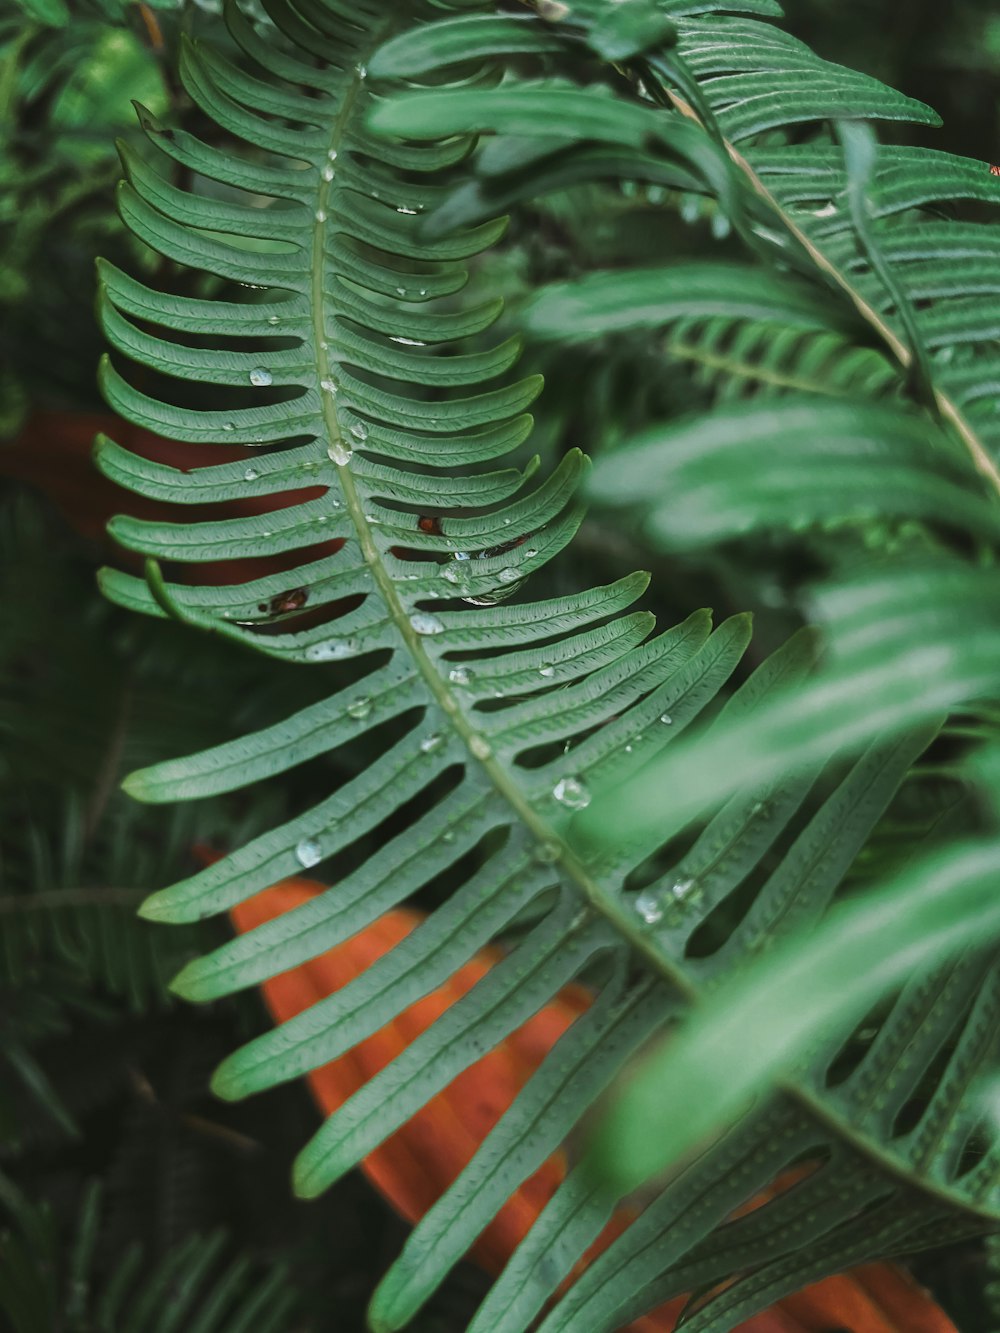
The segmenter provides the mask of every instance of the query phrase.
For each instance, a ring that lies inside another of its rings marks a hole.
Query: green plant
[[[189,46],[180,61],[183,86],[217,127],[254,148],[241,154],[141,113],[155,158],[126,147],[121,215],[146,245],[217,280],[196,295],[165,293],[104,265],[101,317],[111,346],[143,371],[102,370],[108,403],[135,423],[180,441],[253,445],[254,458],[183,472],[101,444],[99,467],[140,494],[186,504],[323,489],[253,517],[185,523],[115,520],[114,536],[149,559],[146,579],[110,572],[103,583],[112,599],[327,674],[329,696],[242,738],[134,773],[131,794],[156,803],[228,792],[335,752],[331,794],[144,905],[147,918],[186,923],[219,913],[284,876],[321,865],[330,893],[187,966],[174,989],[198,1001],[245,989],[338,943],[414,892],[437,902],[429,921],[351,986],[226,1060],[213,1086],[230,1099],[297,1077],[362,1040],[497,936],[512,946],[504,962],[319,1130],[295,1166],[299,1192],[319,1194],[476,1058],[577,976],[598,994],[445,1198],[423,1219],[373,1301],[373,1328],[403,1327],[505,1198],[562,1140],[646,1042],[781,936],[816,925],[835,899],[899,881],[889,901],[904,921],[878,986],[822,1015],[753,1110],[681,1105],[701,1135],[677,1145],[670,1175],[636,1222],[543,1317],[545,1331],[611,1329],[676,1293],[695,1291],[687,1328],[721,1333],[789,1290],[848,1264],[991,1228],[998,1214],[995,1131],[980,1109],[976,1080],[994,1060],[996,923],[987,901],[997,857],[981,841],[994,819],[955,752],[992,732],[997,679],[996,238],[988,225],[947,216],[953,200],[996,201],[1000,188],[981,162],[875,144],[867,120],[935,121],[927,107],[818,57],[770,24],[771,0],[702,3],[540,4],[538,14],[496,14],[481,4],[384,6],[272,0],[267,30],[231,5],[226,18],[242,58]],[[574,537],[585,460],[572,450],[535,486],[536,462],[489,470],[525,443],[538,377],[508,383],[520,339],[490,340],[500,305],[459,296],[475,258],[503,235],[496,216],[548,192],[624,180],[674,203],[703,194],[740,260],[628,264],[553,282],[522,310],[524,329],[566,351],[594,340],[611,366],[671,328],[664,350],[712,367],[693,420],[662,422],[663,405],[601,457],[591,492],[664,551],[789,529],[817,555],[812,615],[824,634],[800,633],[746,673],[747,617],[712,628],[704,611],[650,640],[641,576],[536,602],[505,599]],[[658,1163],[632,1151],[656,1120],[625,1124],[621,1153],[574,1169],[476,1316],[472,1329],[527,1329],[601,1228],[619,1194]],[[159,564],[280,555],[302,552],[296,569],[216,588],[164,576]],[[935,942],[916,904],[959,886],[952,929]],[[736,1221],[733,1213],[791,1166],[810,1168],[798,1185]],[[886,825],[910,825],[918,850],[907,865]],[[177,380],[215,391],[197,404],[177,393]],[[900,988],[908,947],[926,970]],[[814,939],[836,940],[836,911]]]

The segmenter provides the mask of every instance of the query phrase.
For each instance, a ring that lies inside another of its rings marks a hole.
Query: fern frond
[[[754,20],[691,17],[716,5],[672,3],[625,32],[584,4],[563,24],[425,8],[270,0],[269,13],[284,41],[228,9],[242,64],[194,47],[183,59],[184,85],[209,118],[251,149],[222,148],[144,118],[151,141],[187,172],[184,189],[126,152],[122,212],[133,232],[168,258],[223,280],[220,299],[162,294],[108,267],[101,313],[113,348],[159,377],[140,386],[108,363],[102,373],[108,401],[130,419],[177,440],[238,443],[260,451],[251,459],[181,473],[102,445],[99,465],[139,493],[193,504],[245,494],[273,497],[272,512],[219,522],[114,522],[119,541],[151,558],[148,582],[109,573],[109,595],[149,615],[170,615],[293,664],[325,664],[331,693],[249,736],[135,773],[128,788],[142,800],[167,801],[228,792],[364,741],[374,757],[312,806],[144,905],[146,917],[177,923],[217,914],[303,867],[323,866],[335,888],[184,968],[174,987],[201,1001],[257,984],[349,938],[406,897],[444,882],[451,892],[422,925],[351,984],[227,1059],[214,1087],[233,1099],[313,1070],[365,1039],[499,936],[512,944],[506,958],[324,1125],[295,1164],[299,1192],[318,1194],[575,977],[591,985],[596,1001],[557,1046],[452,1189],[422,1221],[373,1303],[373,1328],[402,1328],[507,1196],[550,1154],[653,1032],[764,942],[824,914],[869,835],[936,734],[941,710],[995,684],[996,632],[980,628],[929,677],[991,579],[960,567],[925,577],[894,620],[903,580],[863,581],[831,591],[835,671],[812,680],[814,640],[799,635],[742,681],[709,730],[684,743],[737,670],[750,633],[745,616],[712,627],[702,611],[652,639],[649,616],[629,610],[645,585],[642,575],[571,596],[500,603],[572,539],[585,460],[571,452],[545,479],[493,465],[525,441],[537,380],[507,381],[518,345],[487,340],[497,308],[459,298],[470,262],[503,231],[489,216],[490,179],[516,199],[553,157],[568,161],[584,140],[584,170],[606,175],[612,151],[629,177],[701,183],[754,253],[791,271],[687,266],[687,299],[668,268],[592,275],[540,295],[530,324],[578,338],[661,327],[678,318],[744,318],[826,339],[874,329],[904,367],[908,324],[876,308],[872,259],[853,231],[841,270],[761,183],[750,140],[830,116],[935,120],[926,106],[817,58]],[[690,1327],[720,1333],[789,1288],[833,1268],[987,1224],[1000,1211],[991,1148],[968,1171],[961,1150],[976,1137],[965,1106],[994,992],[981,960],[959,959],[960,985],[894,997],[873,1057],[838,1102],[826,1064],[748,1119],[672,1183],[543,1320],[544,1330],[609,1329],[679,1291],[719,1292],[691,1310]],[[858,498],[848,459],[872,451],[883,483],[905,482],[899,512],[929,512],[928,460],[954,525],[992,540],[996,518],[966,466],[901,409],[827,402],[820,461],[841,486],[836,509]],[[472,1326],[524,1333],[601,1231],[615,1203],[580,1169],[570,1172]],[[637,51],[652,82],[629,97],[606,81],[583,90],[549,70],[563,42],[575,54]],[[205,589],[164,578],[157,564],[291,553],[301,560],[291,572]],[[933,1050],[955,1045],[912,1136],[900,1118],[915,1090],[896,1074],[918,1008]],[[759,436],[790,467],[810,412],[780,399]],[[815,1169],[800,1187],[733,1221],[783,1171],[808,1161]],[[499,129],[507,136],[470,183],[471,132]],[[497,53],[527,56],[545,77],[498,81]],[[432,85],[384,101],[368,71]],[[985,447],[942,389],[934,404],[985,457]],[[587,808],[614,810],[616,839],[588,838]],[[734,422],[718,415],[702,427],[722,451],[733,446]],[[925,646],[897,703],[900,647]],[[892,1121],[865,1121],[870,1096],[891,1109]],[[189,186],[201,176],[227,187],[210,197]],[[737,10],[771,15],[769,0],[742,0]],[[962,331],[972,341],[990,325],[980,312]],[[267,293],[238,299],[235,282]],[[199,386],[193,406],[177,381]]]

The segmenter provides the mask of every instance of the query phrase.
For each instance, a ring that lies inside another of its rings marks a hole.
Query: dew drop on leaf
[[[256,469],[252,467],[248,467],[243,474],[243,479],[248,482],[252,482],[258,479],[259,475]]]
[[[663,918],[663,908],[656,895],[651,892],[647,891],[640,894],[635,902],[635,908],[642,920],[648,924],[654,924]]]
[[[559,844],[552,842],[543,842],[535,845],[532,855],[537,864],[550,865],[560,860],[561,850]]]
[[[271,385],[273,381],[272,373],[264,367],[256,367],[249,372],[249,379],[251,384],[255,387],[267,387]]]
[[[432,733],[425,737],[420,743],[420,751],[423,753],[431,753],[439,748],[443,744],[444,738],[440,733]]]
[[[328,455],[333,462],[339,466],[346,466],[349,462],[353,455],[353,451],[345,446],[342,441],[337,440],[331,443],[328,447]]]
[[[582,780],[572,775],[561,779],[555,784],[552,794],[557,801],[571,809],[577,810],[586,808],[590,804],[591,796],[588,788]]]
[[[468,687],[474,681],[474,672],[469,668],[461,664],[454,667],[449,671],[448,678],[451,683],[457,685],[464,687]]]
[[[444,631],[445,627],[442,621],[436,616],[430,613],[422,612],[417,612],[410,616],[410,624],[416,633],[426,636],[439,634]]]
[[[312,661],[326,661],[341,660],[355,656],[357,652],[357,643],[352,639],[337,639],[309,645],[305,651],[305,657]]]
[[[539,675],[546,678],[552,678],[555,674],[555,667],[552,665],[547,663],[538,668],[538,673]]]
[[[354,700],[347,706],[347,714],[351,717],[357,720],[362,720],[369,716],[372,711],[372,701],[369,697],[365,696]]]
[[[310,868],[318,864],[322,857],[322,849],[318,840],[311,838],[307,838],[300,841],[295,848],[295,856],[302,868]]]
[[[369,433],[369,427],[364,421],[355,421],[350,427],[350,432],[352,436],[360,441],[367,440]]]
[[[660,723],[666,725],[672,725],[673,721],[672,717],[669,713],[662,713],[659,718]]]
[[[324,166],[321,172],[322,179],[328,183],[333,181],[335,172],[332,165],[329,164]]]
[[[492,756],[492,748],[488,740],[482,735],[474,732],[469,738],[468,743],[471,753],[477,758],[484,761]]]
[[[510,567],[500,570],[497,576],[499,581],[503,584],[510,584],[518,581],[521,577],[519,571]]]

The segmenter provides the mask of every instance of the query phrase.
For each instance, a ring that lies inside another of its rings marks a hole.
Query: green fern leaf
[[[149,615],[172,616],[292,663],[325,667],[330,695],[249,736],[133,774],[128,788],[142,800],[169,801],[230,791],[364,741],[374,757],[312,806],[144,905],[146,917],[179,923],[220,913],[288,875],[320,865],[337,887],[186,967],[174,988],[200,1001],[256,985],[350,938],[394,905],[448,875],[455,889],[413,934],[350,985],[230,1057],[216,1074],[215,1091],[233,1099],[304,1074],[360,1043],[499,936],[515,940],[502,962],[325,1124],[295,1163],[298,1191],[316,1195],[577,976],[594,987],[595,1003],[550,1055],[452,1189],[422,1221],[373,1304],[373,1328],[402,1328],[509,1194],[552,1152],[648,1037],[767,942],[825,914],[859,852],[937,731],[940,710],[990,691],[996,681],[997,634],[968,608],[997,594],[992,576],[955,565],[830,588],[820,616],[833,626],[833,667],[812,677],[815,642],[799,635],[742,682],[709,730],[696,725],[736,672],[750,635],[746,616],[712,628],[704,612],[651,639],[649,617],[629,610],[646,584],[642,575],[574,595],[505,604],[504,597],[568,544],[578,524],[585,460],[571,452],[547,478],[494,464],[523,444],[538,380],[508,381],[518,344],[487,341],[497,306],[461,296],[469,262],[503,233],[486,206],[496,191],[516,199],[554,155],[602,178],[619,151],[626,171],[710,191],[752,251],[790,267],[779,276],[707,264],[682,300],[667,269],[594,275],[540,295],[531,320],[575,321],[579,337],[694,318],[744,319],[826,338],[873,326],[901,367],[914,359],[898,290],[887,291],[871,255],[898,256],[883,225],[866,251],[855,230],[823,240],[778,194],[783,182],[839,195],[852,189],[839,148],[809,164],[795,148],[767,173],[752,139],[828,117],[936,120],[924,105],[823,61],[754,20],[692,17],[720,6],[691,2],[655,7],[624,34],[603,6],[552,22],[425,8],[270,0],[271,31],[228,9],[241,64],[193,47],[181,64],[185,88],[213,122],[250,149],[221,148],[142,116],[159,165],[126,154],[121,210],[133,233],[169,259],[222,281],[220,298],[160,293],[106,267],[101,316],[114,351],[162,377],[142,387],[111,362],[101,372],[109,403],[134,422],[181,441],[247,445],[254,457],[181,473],[103,443],[98,465],[138,493],[195,504],[245,495],[274,497],[271,512],[207,523],[114,521],[117,539],[150,558],[148,580],[108,574],[110,596]],[[841,1091],[830,1092],[831,1051],[675,1178],[542,1321],[544,1330],[611,1329],[676,1293],[721,1291],[691,1307],[689,1327],[719,1333],[813,1275],[988,1222],[998,1210],[991,1152],[968,1171],[960,1153],[975,1133],[966,1099],[995,993],[981,958],[959,958],[956,987],[890,995],[879,1040]],[[882,483],[901,484],[896,513],[926,515],[930,482],[917,465],[933,457],[935,493],[957,527],[992,538],[994,518],[961,457],[928,443],[925,422],[882,406],[829,403],[811,465],[838,484],[837,512],[858,500],[845,459],[872,450]],[[524,1333],[599,1234],[616,1201],[576,1168],[543,1213],[471,1327]],[[296,606],[276,614],[289,573],[206,589],[169,581],[157,564],[298,553]],[[564,49],[591,60],[620,40],[641,54],[651,81],[632,98],[603,83],[584,90],[547,68]],[[928,1052],[955,1045],[914,1133],[899,1121],[914,1088],[895,1074],[922,1002]],[[795,400],[759,407],[760,441],[792,469],[795,439],[816,419]],[[991,319],[975,301],[952,314],[918,312],[918,338],[985,342]],[[734,421],[721,413],[695,425],[687,485],[734,447]],[[735,1221],[728,1220],[790,1165],[815,1165],[804,1186]],[[944,384],[933,403],[988,472],[987,451]],[[497,50],[537,61],[544,77],[498,83]],[[764,496],[721,522],[722,532],[779,520]],[[224,188],[209,194],[167,180],[163,158]],[[211,387],[212,408],[177,404],[171,380]],[[504,131],[476,179],[470,133]],[[375,76],[432,84],[388,100],[372,92]],[[884,197],[905,214],[928,199],[926,183]],[[922,648],[900,696],[898,661],[915,642]],[[729,9],[771,16],[770,0],[740,0]],[[624,450],[621,497],[634,498]],[[595,811],[617,836],[595,835]],[[671,837],[691,828],[684,854]]]

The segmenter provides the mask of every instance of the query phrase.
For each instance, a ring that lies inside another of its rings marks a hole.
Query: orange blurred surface
[[[572,985],[499,1046],[470,1067],[364,1161],[361,1168],[386,1199],[411,1223],[419,1219],[458,1175],[547,1052],[591,1000],[584,988]],[[954,1325],[919,1286],[892,1264],[877,1264],[824,1280],[741,1325],[739,1333],[954,1333]],[[408,1045],[484,975],[501,954],[493,949],[481,952],[435,992],[414,1004],[386,1027],[337,1060],[311,1073],[307,1078],[318,1107],[328,1116]],[[423,919],[414,910],[399,908],[389,912],[342,945],[265,983],[261,990],[274,1021],[281,1023],[347,984],[403,938]],[[470,1256],[491,1272],[499,1272],[567,1172],[564,1154],[558,1152],[518,1189],[470,1251]],[[244,933],[325,891],[325,885],[296,878],[269,889],[233,909],[231,916],[238,931]],[[631,1333],[671,1333],[683,1302],[674,1301],[628,1326]],[[629,1222],[626,1214],[613,1220],[590,1254],[605,1248]]]

